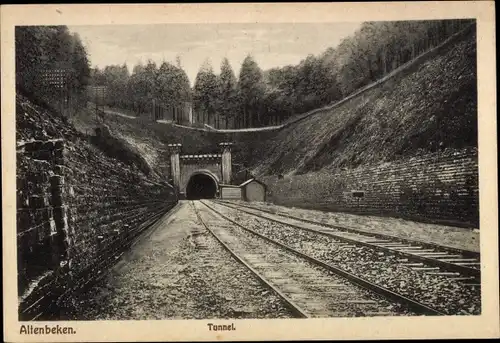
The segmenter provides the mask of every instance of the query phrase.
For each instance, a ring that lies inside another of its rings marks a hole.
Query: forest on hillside
[[[151,60],[145,65],[137,65],[130,76],[126,66],[108,66],[101,70],[93,69],[93,79],[96,84],[107,86],[108,105],[135,111],[139,115],[146,112],[154,99],[166,107],[179,106],[186,102],[192,102],[196,122],[220,124],[222,118],[232,118],[236,128],[263,126],[280,123],[292,116],[332,103],[377,80],[424,52],[438,45],[452,35],[471,24],[474,20],[435,20],[425,21],[366,22],[353,34],[346,38],[336,47],[331,47],[318,56],[309,55],[298,64],[263,71],[252,56],[247,56],[242,63],[237,78],[227,58],[223,60],[217,74],[207,60],[200,68],[192,90],[186,74],[182,69],[180,60],[174,65],[164,61],[159,67]]]
[[[451,20],[374,22],[366,22],[352,35],[318,55],[308,55],[299,64],[263,70],[250,54],[243,60],[237,77],[227,58],[223,60],[219,70],[215,71],[208,58],[200,68],[192,88],[179,58],[174,63],[164,62],[159,65],[152,61],[136,65],[130,73],[126,65],[110,65],[103,68],[89,68],[88,56],[77,34],[71,34],[66,26],[37,26],[16,28],[16,85],[26,93],[48,94],[50,98],[74,98],[84,101],[93,99],[91,94],[84,94],[86,85],[105,86],[104,103],[109,106],[134,112],[138,116],[150,114],[153,104],[168,108],[182,107],[187,103],[192,105],[195,123],[213,123],[220,128],[226,128],[230,122],[233,128],[257,127],[282,123],[288,118],[337,101],[367,85],[380,79],[395,69],[441,43],[455,33],[472,24],[475,20]],[[64,70],[65,87],[58,87],[47,78],[47,71]]]
[[[15,51],[16,89],[29,96],[34,100],[44,101],[46,105],[57,108],[59,103],[64,103],[66,107],[73,106],[84,106],[87,100],[86,93],[86,87],[90,81],[90,64],[87,52],[78,34],[70,32],[66,26],[17,26],[15,30]]]

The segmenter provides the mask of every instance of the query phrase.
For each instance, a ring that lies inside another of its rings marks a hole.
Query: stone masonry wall
[[[61,230],[57,227],[53,210],[61,208],[54,201],[58,189],[51,186],[57,184],[55,172],[55,156],[60,157],[63,140],[45,141],[37,141],[18,145],[17,154],[17,222],[18,264],[18,286],[21,297],[29,287],[34,287],[40,281],[51,275],[58,267]]]
[[[203,161],[204,160],[198,161],[181,161],[181,168],[180,183],[179,187],[181,192],[185,192],[188,183],[190,178],[194,172],[201,170],[206,170],[211,172],[217,177],[219,182],[222,182],[221,167],[220,160],[210,161],[211,160]]]
[[[269,176],[261,178],[268,186],[268,200],[275,203],[285,205],[339,211],[366,213],[397,216],[424,221],[448,223],[464,226],[477,227],[479,223],[478,166],[477,149],[452,150],[371,166],[362,166],[355,169],[310,173],[287,177],[280,179],[276,176]]]
[[[176,204],[177,200],[171,186],[165,182],[148,178],[139,169],[107,156],[84,137],[64,126],[65,134],[60,137],[46,137],[46,129],[43,134],[45,139],[39,139],[42,134],[33,131],[32,119],[47,121],[38,123],[35,130],[44,130],[44,125],[55,130],[62,124],[56,118],[42,117],[39,109],[25,102],[16,115],[25,115],[24,121],[18,122],[18,135],[17,158],[17,219],[19,320],[33,320],[64,319],[65,310],[75,307],[72,295],[101,278],[140,234]]]

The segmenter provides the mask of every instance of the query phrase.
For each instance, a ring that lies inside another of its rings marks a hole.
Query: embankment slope
[[[252,171],[268,184],[268,200],[279,204],[335,211],[383,214],[420,220],[472,227],[477,227],[479,221],[478,196],[476,43],[475,27],[471,26],[444,44],[416,60],[391,78],[330,109],[321,110],[279,131],[254,134],[234,134],[234,140],[239,142],[235,154],[247,162]]]
[[[168,144],[177,143],[182,143],[182,153],[192,154],[215,153],[219,151],[218,143],[232,138],[225,134],[200,130],[192,130],[170,124],[154,122],[145,118],[133,118],[110,113],[106,113],[103,119],[105,125],[110,128],[113,135],[127,142],[137,152],[143,157],[157,174],[162,176],[166,181],[169,174],[169,169],[170,157],[168,148]],[[81,133],[90,133],[102,120],[96,121],[95,110],[92,105],[84,111],[80,111],[77,115],[70,120]]]
[[[248,156],[253,170],[257,175],[299,174],[326,169],[350,168],[451,149],[477,146],[477,98],[476,63],[476,38],[475,27],[471,26],[441,46],[428,53],[390,79],[366,91],[334,108],[318,112],[279,131],[255,134],[234,134],[235,140],[240,142],[242,154]]]
[[[59,318],[64,320],[63,308],[74,306],[71,294],[105,275],[107,270],[140,233],[176,204],[176,198],[172,187],[156,175],[145,170],[142,159],[136,159],[137,155],[116,139],[109,137],[105,144],[94,137],[81,134],[60,115],[35,103],[21,94],[16,95],[17,180],[17,234],[18,256],[18,289],[20,301],[20,320]]]

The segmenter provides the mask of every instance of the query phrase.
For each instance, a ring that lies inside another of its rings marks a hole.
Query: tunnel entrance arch
[[[232,166],[231,149],[232,143],[226,142],[218,143],[220,151],[218,153],[192,154],[181,154],[181,149],[182,145],[178,143],[168,145],[170,153],[170,179],[175,189],[179,199],[183,199],[188,198],[188,185],[189,187],[189,197],[218,197],[219,184],[231,184],[232,178]],[[215,186],[215,196],[214,193],[214,184]],[[199,175],[204,174],[204,176]]]
[[[201,170],[202,171],[197,171],[191,174],[188,180],[185,193],[188,200],[207,199],[216,198],[218,194],[219,190],[219,181],[216,175],[215,175],[209,171]]]

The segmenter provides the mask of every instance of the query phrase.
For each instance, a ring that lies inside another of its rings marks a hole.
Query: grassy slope
[[[458,148],[477,145],[476,35],[472,28],[465,33],[435,51],[422,61],[416,63],[390,80],[369,90],[333,109],[321,111],[295,124],[276,132],[251,135],[234,135],[240,141],[253,141],[252,144],[240,144],[240,154],[247,156],[256,174],[299,174],[322,169],[352,168],[362,164],[371,164],[448,148]],[[255,151],[261,152],[257,157]]]
[[[40,140],[44,141],[59,138],[72,143],[68,144],[71,146],[75,145],[82,149],[87,149],[100,158],[113,161],[122,168],[127,168],[136,173],[139,177],[153,181],[165,181],[167,180],[156,173],[152,173],[147,160],[142,152],[129,142],[124,141],[119,135],[110,136],[104,141],[95,136],[91,136],[94,132],[95,123],[86,123],[78,120],[78,125],[72,125],[74,118],[70,120],[52,109],[45,103],[22,94],[18,93],[16,96],[16,139],[20,144],[24,141]],[[86,117],[82,113],[89,113],[88,110],[79,108],[78,118]]]
[[[188,153],[192,154],[203,153],[214,153],[218,152],[218,148],[217,143],[224,141],[227,135],[200,131],[188,130],[170,125],[152,122],[141,118],[133,119],[115,115],[107,114],[103,122],[111,129],[112,134],[126,141],[145,158],[149,165],[157,172],[161,175],[168,175],[169,155],[168,144],[175,143],[182,143],[182,153]],[[80,112],[71,120],[74,125],[80,132],[92,134],[92,132],[96,126],[95,111],[93,106],[89,106],[89,108]]]

